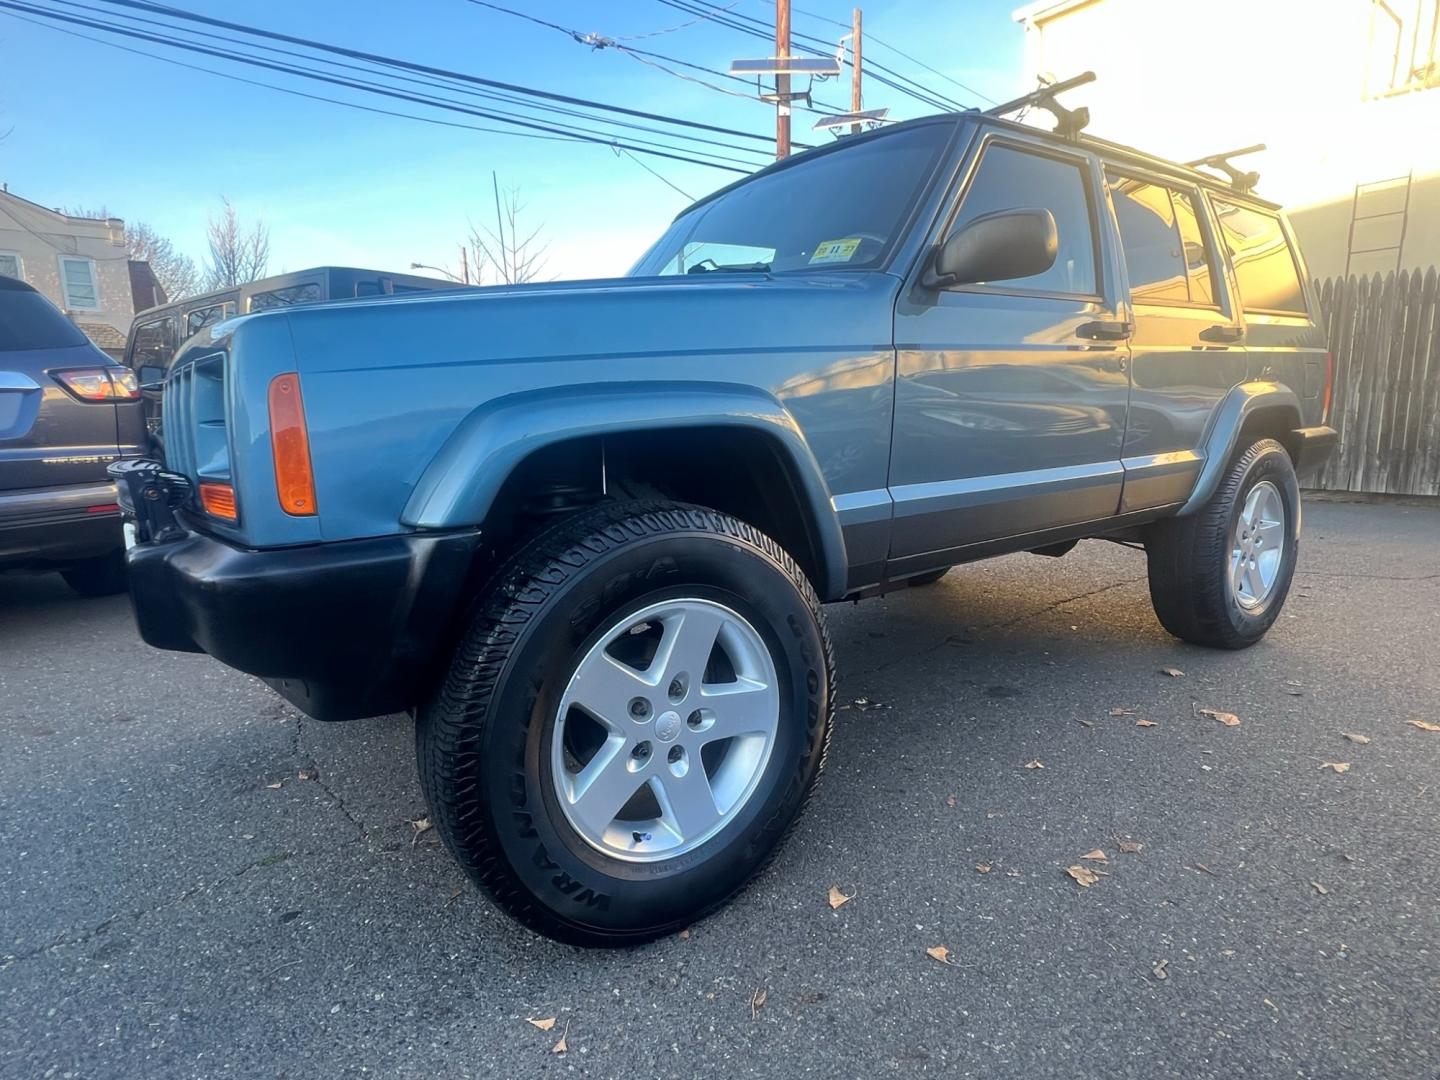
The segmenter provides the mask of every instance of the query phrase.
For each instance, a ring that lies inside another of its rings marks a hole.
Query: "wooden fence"
[[[1307,478],[1308,485],[1322,490],[1440,496],[1440,276],[1434,266],[1425,271],[1405,271],[1366,278],[1332,278],[1318,284],[1329,347],[1337,365],[1330,424],[1340,430],[1340,446],[1318,475]]]

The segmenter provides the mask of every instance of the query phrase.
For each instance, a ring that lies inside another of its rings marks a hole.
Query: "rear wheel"
[[[1216,648],[1241,649],[1257,642],[1280,615],[1293,576],[1298,550],[1300,496],[1293,465],[1284,447],[1273,439],[1262,439],[1236,452],[1211,499],[1197,513],[1156,523],[1146,541],[1150,593],[1158,619],[1169,632],[1187,641]]]
[[[831,713],[831,656],[818,600],[802,572],[778,545],[749,526],[714,511],[668,503],[613,503],[578,514],[537,537],[509,560],[485,594],[440,692],[418,717],[417,742],[422,782],[440,834],[461,865],[510,913],[542,934],[578,944],[613,945],[643,941],[676,930],[724,903],[764,866],[803,807],[822,765]]]
[[[118,549],[106,555],[77,562],[59,573],[72,589],[84,596],[95,597],[117,594],[127,590],[124,550]]]

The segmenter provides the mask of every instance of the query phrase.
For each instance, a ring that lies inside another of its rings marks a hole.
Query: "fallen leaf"
[[[837,909],[852,900],[856,894],[852,893],[847,895],[839,890],[838,887],[832,885],[829,890],[828,895],[828,901],[832,910]]]
[[[1371,740],[1370,737],[1361,734],[1349,733],[1342,733],[1344,738],[1354,743],[1362,745],[1368,744]]]
[[[1026,769],[1035,770],[1044,769],[1045,767],[1041,761],[1036,759],[1029,762],[1024,766]]]
[[[1093,726],[1093,722],[1088,720],[1080,719],[1077,718],[1076,722],[1083,726],[1088,728]]]
[[[1322,895],[1328,895],[1329,890],[1322,884],[1313,880],[1311,883],[1316,892]]]
[[[1144,728],[1159,726],[1158,723],[1152,720],[1141,718],[1136,721],[1136,726]]]
[[[1087,867],[1080,865],[1075,865],[1067,868],[1065,872],[1081,887],[1088,887],[1096,883],[1100,880],[1101,875]]]
[[[763,988],[757,988],[752,995],[751,1002],[752,1019],[757,1018],[760,1010],[764,1005],[768,996],[768,991]]]
[[[1152,969],[1153,974],[1158,980],[1163,980],[1168,978],[1167,968],[1169,963],[1168,959],[1159,961]]]
[[[569,1020],[566,1025],[561,1037],[551,1049],[551,1054],[565,1054],[568,1050],[568,1041],[567,1043]]]
[[[981,863],[975,866],[976,871],[983,874],[991,872],[992,868],[991,864]]]
[[[416,832],[421,833],[427,831],[433,827],[431,820],[427,816],[409,821]]]
[[[1440,732],[1440,725],[1423,720],[1413,719],[1406,722],[1422,730],[1432,732]]]
[[[1348,771],[1351,767],[1350,763],[1346,762],[1324,762],[1319,767],[1321,770],[1330,769],[1338,774],[1342,774]]]
[[[1278,1008],[1271,1000],[1267,998],[1263,998],[1262,1000],[1264,1004],[1270,1008],[1278,1013],[1279,1012]]]
[[[1197,872],[1202,872],[1209,875],[1219,877],[1216,873],[1203,863],[1196,863],[1194,864],[1186,864],[1184,868]]]
[[[1023,876],[1022,872],[1017,869],[1012,868],[1006,872],[1008,877],[1017,878]]]
[[[1175,678],[1182,677],[1185,673],[1181,670],[1177,668],[1167,666],[1160,669],[1162,673]]]
[[[267,784],[266,787],[270,789],[279,789],[283,787],[283,782],[278,781],[273,783]]]
[[[318,779],[319,773],[318,769],[313,767],[303,768],[298,771],[297,778],[302,781],[310,781]]]
[[[1210,717],[1218,721],[1225,726],[1236,726],[1240,724],[1240,719],[1236,714],[1208,708],[1202,708],[1198,710],[1201,715]]]
[[[691,930],[688,928],[681,930],[677,935],[680,940],[688,940],[691,935]]]
[[[541,1019],[527,1018],[526,1022],[542,1031],[550,1031],[555,1025],[558,1019],[554,1017]]]
[[[952,794],[947,797],[946,802],[947,806],[954,808],[957,804],[957,799],[956,795]]]
[[[950,958],[950,952],[947,947],[942,945],[931,947],[926,949],[926,953],[932,958],[944,964],[952,964],[953,962]]]
[[[447,900],[445,906],[448,907],[456,901],[461,896],[463,891],[461,888],[457,887]]]
[[[1118,842],[1118,846],[1121,853],[1138,853],[1142,850],[1144,845],[1142,843],[1122,840]]]
[[[1108,857],[1103,850],[1098,848],[1080,856],[1081,859],[1093,861],[1108,862]]]
[[[1134,715],[1138,710],[1134,708],[1125,708],[1117,707],[1109,710],[1109,715],[1114,716]]]

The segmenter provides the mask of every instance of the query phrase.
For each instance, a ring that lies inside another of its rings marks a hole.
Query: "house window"
[[[23,268],[20,255],[15,252],[0,252],[0,276],[4,276],[23,280],[22,272]]]
[[[59,260],[65,308],[75,310],[97,311],[100,307],[94,262],[90,258],[61,256]]]

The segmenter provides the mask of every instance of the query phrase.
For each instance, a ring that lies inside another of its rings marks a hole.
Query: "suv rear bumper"
[[[1291,433],[1292,449],[1295,453],[1295,466],[1297,473],[1307,471],[1323,463],[1338,445],[1339,439],[1338,433],[1334,428],[1326,426],[1317,426],[1294,429]]]
[[[103,482],[0,492],[0,566],[36,566],[59,565],[103,555],[120,547],[123,542],[115,483]]]
[[[260,677],[309,715],[322,720],[343,720],[400,711],[413,705],[430,684],[444,655],[477,541],[477,533],[413,534],[265,551],[246,550],[191,531],[176,539],[131,546],[127,559],[134,614],[143,640],[158,648],[207,653],[231,667]]]

